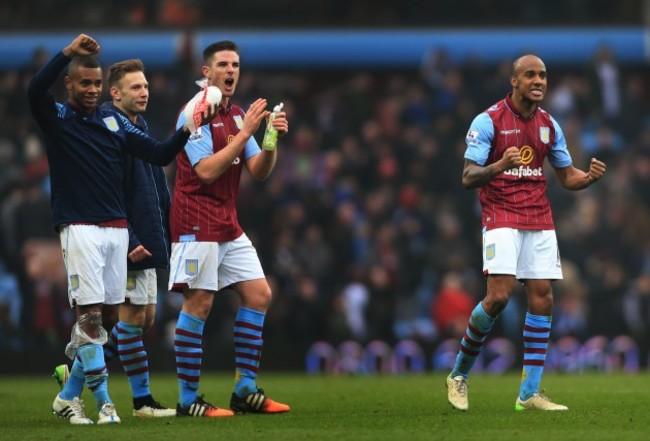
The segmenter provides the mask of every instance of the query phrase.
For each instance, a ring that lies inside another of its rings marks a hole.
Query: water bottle
[[[281,111],[283,107],[283,103],[282,102],[274,107],[268,118],[267,124],[262,143],[262,147],[266,150],[271,151],[275,150],[277,143],[278,131],[273,127],[272,123],[277,114]]]

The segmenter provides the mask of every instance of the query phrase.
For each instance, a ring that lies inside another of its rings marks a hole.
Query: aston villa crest
[[[490,260],[494,258],[496,254],[495,244],[491,244],[487,246],[485,251],[486,253],[486,260]]]
[[[77,275],[70,275],[69,278],[69,286],[72,291],[76,291],[79,287],[79,276]]]
[[[113,116],[111,116],[103,119],[104,122],[107,128],[113,132],[117,132],[119,130],[119,126],[116,120]]]
[[[540,139],[544,144],[548,144],[550,140],[550,131],[549,127],[540,127]]]
[[[188,275],[194,275],[198,274],[198,259],[186,259],[185,264],[185,273]]]
[[[131,291],[135,289],[137,285],[136,278],[135,276],[128,276],[127,279],[127,290]]]

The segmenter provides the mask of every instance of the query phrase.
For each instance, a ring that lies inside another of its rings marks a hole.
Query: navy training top
[[[169,268],[170,245],[169,226],[170,194],[163,168],[149,163],[131,155],[126,155],[125,192],[125,203],[129,229],[129,252],[142,244],[152,255],[137,262],[128,261],[128,271],[155,268]],[[106,102],[101,105],[102,110],[108,110],[127,118],[129,117],[111,102]],[[148,126],[142,115],[138,115],[135,125],[144,132],[148,132]]]
[[[164,142],[157,141],[132,124],[122,115],[100,108],[89,114],[81,113],[72,103],[58,103],[49,90],[61,71],[67,66],[71,59],[60,52],[33,77],[28,87],[28,96],[32,114],[44,133],[51,179],[51,197],[53,224],[56,229],[63,225],[77,222],[97,223],[126,218],[124,195],[125,161],[126,154],[130,153],[156,165],[167,165],[188,141],[189,134],[181,129]]]

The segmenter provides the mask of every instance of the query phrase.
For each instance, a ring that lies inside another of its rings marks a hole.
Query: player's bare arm
[[[260,98],[251,104],[244,118],[244,123],[240,131],[227,146],[210,156],[201,160],[195,165],[194,169],[202,183],[210,185],[230,167],[232,163],[241,153],[244,147],[250,138],[258,129],[262,121],[270,112],[265,109],[267,104],[266,100]]]
[[[518,148],[513,146],[507,149],[500,160],[486,166],[482,166],[471,160],[466,159],[464,163],[462,182],[463,188],[470,189],[481,187],[489,182],[495,176],[506,170],[517,167],[521,164],[521,156]]]
[[[62,51],[64,55],[68,57],[83,56],[89,56],[99,54],[100,46],[95,39],[85,34],[80,34]]]
[[[578,169],[573,166],[558,169],[554,169],[563,187],[569,190],[580,190],[589,186],[600,179],[606,173],[606,164],[593,157],[590,162],[589,172]]]

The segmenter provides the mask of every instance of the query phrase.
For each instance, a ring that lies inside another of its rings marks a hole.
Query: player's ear
[[[121,98],[121,94],[119,90],[115,87],[110,87],[109,92],[113,100],[118,100],[118,102]]]
[[[66,75],[64,78],[64,83],[66,90],[70,91],[72,88],[72,80],[69,75]]]
[[[510,83],[513,88],[516,89],[518,88],[518,81],[517,79],[513,74],[510,78]]]

